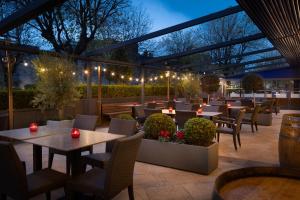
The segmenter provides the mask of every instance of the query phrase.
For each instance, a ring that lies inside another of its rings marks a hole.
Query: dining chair
[[[51,200],[51,195],[50,191],[60,188],[65,186],[66,181],[68,180],[68,176],[64,174],[47,168],[33,173],[26,176],[26,171],[23,166],[12,144],[8,142],[0,142],[0,180],[0,189],[1,199],[5,199],[8,197],[18,200],[27,200],[32,197],[45,193],[47,200]]]
[[[203,107],[203,111],[208,112],[219,112],[219,107],[221,106],[214,105],[216,106],[213,105],[211,106],[205,106]]]
[[[155,109],[157,107],[157,103],[155,102],[150,102],[147,104],[147,108],[151,109]]]
[[[133,174],[135,162],[141,141],[143,137],[144,133],[138,133],[138,134],[117,140],[114,146],[107,168],[103,169],[99,168],[94,168],[87,172],[75,178],[67,183],[66,189],[67,195],[67,199],[73,199],[74,195],[79,193],[84,194],[89,194],[93,195],[94,199],[105,199],[103,200],[111,199],[120,193],[123,189],[127,188],[128,190],[129,199],[132,200],[134,199],[133,183]]]
[[[83,156],[82,155],[82,160],[84,164],[84,170],[86,167],[86,165],[90,165],[94,167],[106,168],[108,160],[111,158],[111,154],[115,143],[115,141],[111,141],[106,143],[106,149],[104,153],[95,153]],[[136,122],[135,120],[126,120],[122,119],[112,118],[109,126],[108,133],[130,136],[134,135],[137,131]]]
[[[233,141],[235,149],[236,150],[237,150],[237,146],[236,141],[237,139],[240,147],[241,147],[240,133],[242,120],[244,116],[245,112],[245,110],[239,110],[239,112],[237,118],[228,118],[222,117],[222,120],[218,119],[213,119],[214,123],[218,124],[217,131],[216,129],[217,135],[217,140],[219,143],[220,133],[226,134],[229,134],[233,136]],[[225,124],[227,126],[221,126]]]
[[[178,110],[182,110],[191,111],[192,109],[192,104],[188,104],[183,102],[176,102],[176,107],[175,105],[177,111]]]
[[[144,111],[144,107],[142,106],[134,106],[133,109],[133,115],[140,125],[141,125],[145,122],[146,118],[145,112]]]
[[[157,113],[161,113],[162,111],[159,109],[150,109],[146,108],[144,109],[145,115],[146,118],[153,114]]]
[[[258,105],[256,105],[253,110],[251,114],[250,118],[248,118],[244,117],[242,121],[242,125],[245,124],[251,125],[251,128],[253,134],[254,132],[254,125],[257,132],[258,131],[258,127],[257,122],[258,115],[260,110],[260,106]]]
[[[191,118],[193,118],[197,116],[195,111],[188,111],[176,110],[176,112],[175,121],[178,127],[178,129],[180,129],[184,128],[184,126],[185,122],[189,120]]]
[[[91,115],[76,115],[73,126],[73,128],[77,128],[79,129],[86,130],[95,131],[97,125],[98,117],[99,116]],[[56,154],[61,155],[65,155],[66,157],[66,172],[69,176],[70,172],[71,166],[71,159],[69,154],[63,151],[57,150],[58,149],[49,148],[48,163],[48,168],[52,168],[53,161],[55,153]],[[91,155],[93,152],[93,146],[89,146],[87,147],[83,148],[82,147],[81,152],[88,151]]]

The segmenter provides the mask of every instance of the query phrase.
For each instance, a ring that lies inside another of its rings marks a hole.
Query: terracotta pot
[[[299,155],[300,151],[300,114],[285,114],[282,121],[279,139],[279,156],[280,166],[283,167],[296,168],[300,169],[300,159]]]

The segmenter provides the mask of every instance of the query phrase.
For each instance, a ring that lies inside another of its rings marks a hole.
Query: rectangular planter
[[[210,173],[218,167],[218,143],[215,143],[207,147],[191,145],[174,143],[168,142],[162,142],[155,140],[143,139],[140,148],[137,159],[137,161],[178,169],[188,171],[194,172],[206,175]]]
[[[258,116],[257,121],[258,119],[258,125],[269,126],[273,125],[272,124],[272,113],[259,113]]]

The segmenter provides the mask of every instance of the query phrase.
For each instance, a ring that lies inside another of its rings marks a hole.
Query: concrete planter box
[[[160,142],[156,140],[143,139],[140,148],[137,159],[137,161],[178,169],[188,171],[194,172],[206,175],[210,173],[218,167],[218,143],[215,143],[208,147],[190,145],[167,142]]]
[[[259,113],[258,116],[258,125],[269,126],[273,125],[272,124],[272,113],[266,113],[268,114],[263,113]]]

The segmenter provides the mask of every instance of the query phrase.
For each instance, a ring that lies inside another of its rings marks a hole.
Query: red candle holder
[[[172,107],[169,107],[169,113],[172,113],[173,109]]]
[[[38,127],[37,123],[31,123],[29,126],[30,133],[31,132],[37,132],[38,128]]]
[[[80,137],[80,133],[79,129],[75,128],[72,128],[71,133],[71,137],[74,138],[79,138]]]
[[[197,114],[198,112],[199,114],[203,112],[204,111],[200,108],[197,110]]]

